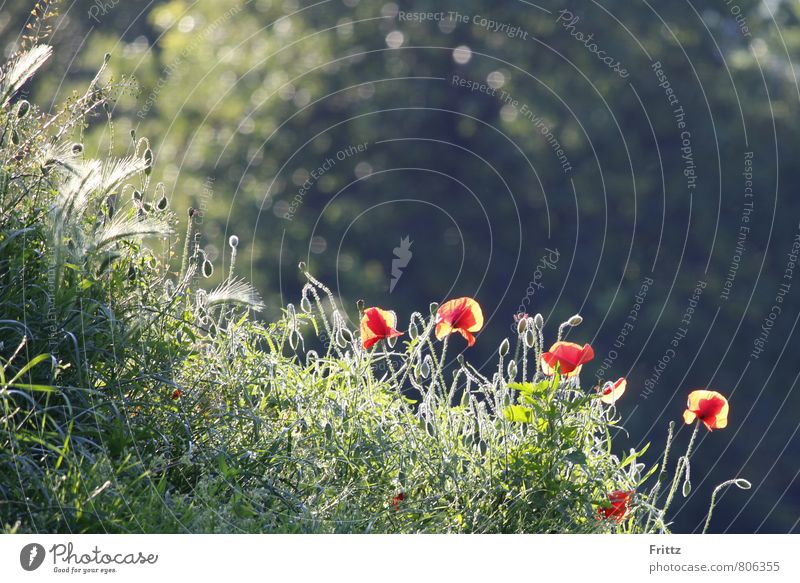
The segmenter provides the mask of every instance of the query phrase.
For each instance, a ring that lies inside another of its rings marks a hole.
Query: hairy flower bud
[[[509,340],[506,337],[501,343],[498,351],[500,357],[504,357],[508,354],[510,346]]]
[[[508,364],[507,369],[509,380],[513,380],[515,378],[517,371],[517,366],[515,361],[511,360]]]
[[[27,115],[30,110],[30,103],[26,100],[21,100],[18,105],[16,114],[18,119],[22,119]]]

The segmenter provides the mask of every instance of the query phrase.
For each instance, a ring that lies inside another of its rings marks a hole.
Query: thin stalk
[[[695,426],[685,455],[677,460],[676,471],[667,499],[663,508],[660,513],[659,523],[663,526],[663,520],[670,505],[671,505],[684,471],[685,470],[699,430],[700,422],[699,419],[695,424]]]

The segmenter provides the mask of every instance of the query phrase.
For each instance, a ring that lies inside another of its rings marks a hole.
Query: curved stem
[[[699,420],[695,423],[695,427],[685,454],[679,458],[676,467],[676,471],[667,499],[663,508],[660,513],[660,517],[659,521],[663,527],[663,520],[676,492],[684,471],[686,467],[696,439],[700,424]]]

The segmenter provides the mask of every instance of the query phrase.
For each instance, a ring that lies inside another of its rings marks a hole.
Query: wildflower
[[[612,383],[608,383],[602,388],[600,400],[607,404],[614,404],[622,395],[626,391],[627,380],[623,377]]]
[[[364,310],[360,325],[362,342],[365,349],[369,349],[380,340],[394,338],[404,334],[394,329],[396,319],[393,313],[376,307],[371,307]]]
[[[463,297],[448,301],[438,308],[436,316],[436,328],[435,332],[437,339],[441,340],[450,334],[458,332],[467,340],[468,346],[473,346],[475,342],[474,332],[478,331],[483,327],[484,318],[480,305],[473,298]]]
[[[172,400],[176,400],[180,398],[183,394],[183,391],[179,389],[175,389],[171,396]]]
[[[610,507],[600,507],[598,510],[599,518],[613,519],[618,523],[622,522],[629,512],[630,503],[635,492],[629,491],[618,490],[609,494],[608,497],[610,503]]]
[[[709,430],[726,428],[727,424],[727,418],[729,407],[727,399],[718,392],[710,390],[693,390],[688,397],[687,409],[683,415],[686,424],[692,424],[696,419],[702,421]]]
[[[400,503],[405,500],[405,495],[403,491],[399,491],[396,495],[392,497],[391,502],[393,507],[395,511],[399,510]]]
[[[590,344],[585,344],[582,348],[580,345],[570,342],[560,341],[553,344],[549,351],[542,354],[541,359],[543,372],[548,376],[553,374],[556,364],[559,364],[560,373],[565,376],[576,376],[580,372],[582,365],[594,358],[594,352]]]

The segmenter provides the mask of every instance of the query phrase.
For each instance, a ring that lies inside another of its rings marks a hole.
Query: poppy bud
[[[576,314],[569,318],[566,323],[570,326],[575,327],[575,326],[579,326],[583,321],[583,319],[580,315]]]
[[[534,346],[535,342],[535,335],[533,331],[529,330],[525,333],[524,338],[524,343],[527,348],[531,348]]]
[[[544,324],[543,318],[541,314],[537,313],[534,318],[533,323],[534,321],[534,325],[537,330],[541,330],[543,328]]]
[[[306,263],[301,261],[301,262],[298,263],[298,268],[301,272],[305,272],[307,267]]]
[[[30,110],[30,103],[26,100],[21,100],[18,105],[16,114],[18,119],[22,119],[27,115]]]
[[[232,249],[236,249],[237,248],[239,243],[239,239],[237,235],[234,235],[230,236],[228,241],[229,245]]]
[[[71,147],[71,151],[73,155],[79,155],[84,151],[84,147],[83,144],[79,143],[73,143]]]
[[[420,375],[422,378],[426,378],[429,376],[431,368],[431,359],[430,355],[426,355],[421,364],[419,368]]]
[[[507,369],[509,380],[513,380],[515,378],[517,371],[517,366],[515,361],[511,360],[508,364]]]
[[[205,278],[210,278],[213,274],[214,269],[212,262],[205,258],[202,265],[202,273]]]
[[[528,327],[528,323],[526,318],[521,318],[518,322],[517,327],[517,331],[520,336],[523,336],[526,332]]]
[[[292,330],[289,335],[289,343],[292,350],[296,350],[298,346],[299,340],[302,338],[299,333],[294,330]]]
[[[440,305],[436,302],[432,302],[430,305],[430,312],[431,316],[436,316],[439,306]]]
[[[501,343],[501,344],[498,351],[500,357],[504,357],[508,354],[510,346],[509,340],[506,337]]]

